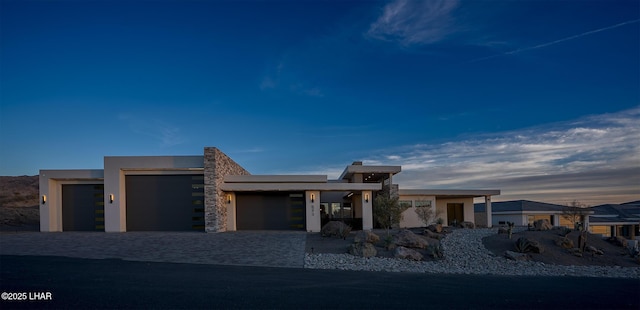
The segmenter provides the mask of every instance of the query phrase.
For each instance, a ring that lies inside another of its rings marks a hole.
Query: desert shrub
[[[440,212],[437,211],[435,207],[431,206],[423,206],[419,207],[416,207],[414,210],[418,217],[424,224],[426,226],[427,226],[433,223],[436,217],[440,215]]]
[[[544,248],[536,241],[528,239],[524,237],[520,237],[515,243],[515,248],[517,252],[522,253],[534,252],[535,253],[542,253],[544,252]]]
[[[509,239],[513,238],[512,237],[513,231],[515,224],[514,222],[507,222],[508,228],[507,230]]]
[[[344,239],[346,239],[352,230],[352,227],[348,225],[344,225],[346,226],[341,226],[339,230],[340,236],[341,237]]]
[[[562,213],[562,217],[569,221],[573,223],[575,230],[580,230],[584,229],[584,221],[585,217],[588,217],[589,211],[589,206],[578,201],[575,200],[565,207]]]
[[[427,246],[426,250],[428,254],[429,255],[433,258],[443,258],[444,256],[443,250],[440,244],[431,244]]]
[[[515,248],[517,252],[521,253],[525,253],[529,251],[529,247],[528,240],[525,238],[519,238],[515,243]]]
[[[373,214],[375,219],[381,226],[387,230],[387,236],[390,234],[389,229],[394,225],[398,224],[402,219],[402,214],[407,208],[399,203],[399,197],[396,195],[391,195],[388,193],[382,193],[377,195],[374,201],[373,206]]]

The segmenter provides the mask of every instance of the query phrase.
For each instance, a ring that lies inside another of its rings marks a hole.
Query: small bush
[[[515,248],[517,252],[522,253],[526,253],[530,252],[537,253],[542,253],[544,252],[544,248],[536,241],[528,239],[524,237],[520,237],[515,243]]]
[[[442,248],[440,244],[430,244],[426,249],[427,253],[433,258],[443,258],[444,256],[444,254]]]

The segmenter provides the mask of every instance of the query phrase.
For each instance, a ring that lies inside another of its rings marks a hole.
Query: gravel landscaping
[[[399,272],[495,275],[518,276],[565,276],[588,277],[640,278],[640,267],[600,266],[568,266],[548,264],[541,262],[508,260],[502,257],[497,256],[485,248],[482,241],[484,237],[496,234],[498,230],[494,229],[457,229],[450,233],[441,242],[445,255],[444,259],[433,261],[412,261],[382,257],[361,258],[348,254],[316,253],[318,254],[305,253],[304,268],[321,269],[357,270]]]

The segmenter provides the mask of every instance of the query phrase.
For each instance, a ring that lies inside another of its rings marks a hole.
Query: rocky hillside
[[[0,207],[38,207],[39,179],[37,175],[35,176],[0,176]]]
[[[38,230],[39,218],[39,180],[37,175],[35,176],[0,176],[0,231],[13,230]]]

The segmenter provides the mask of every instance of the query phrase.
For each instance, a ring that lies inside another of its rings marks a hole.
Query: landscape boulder
[[[598,255],[604,255],[604,253],[603,251],[598,249],[593,246],[586,246],[585,250],[588,252]]]
[[[368,258],[369,257],[374,257],[377,255],[377,251],[374,245],[370,243],[365,242],[363,243],[354,243],[350,245],[349,249],[349,253],[356,256],[364,257]]]
[[[423,235],[427,236],[427,237],[439,240],[440,240],[445,236],[442,234],[436,233],[428,229],[426,229],[423,231]]]
[[[583,257],[583,255],[581,249],[577,248],[570,248],[572,249],[568,249],[568,252],[573,255],[577,257]]]
[[[363,231],[360,231],[355,235],[354,240],[355,243],[370,243],[374,244],[380,241],[380,237],[374,233],[369,231]]]
[[[533,253],[544,253],[544,247],[537,241],[531,240],[531,248]]]
[[[410,260],[419,261],[423,259],[423,255],[415,250],[400,246],[395,249],[394,254],[394,258],[406,259]]]
[[[566,237],[564,237],[559,239],[554,243],[559,246],[565,249],[575,248],[574,247],[574,242],[570,239]]]
[[[460,229],[461,228],[469,229],[473,229],[475,228],[475,224],[473,222],[465,221],[464,221],[459,224]]]
[[[615,245],[626,248],[628,245],[627,239],[623,237],[619,236],[613,236],[608,239],[609,242]]]
[[[351,227],[342,222],[338,221],[330,221],[321,228],[321,235],[324,237],[329,237],[333,236],[344,239],[348,236],[351,231]]]
[[[430,224],[432,225],[428,225],[427,228],[429,230],[432,232],[437,233],[441,233],[443,229],[442,224]]]
[[[536,220],[534,223],[534,230],[540,231],[549,230],[553,229],[553,227],[547,219],[539,219],[541,220]]]
[[[415,234],[409,230],[403,229],[397,233],[394,237],[394,242],[397,246],[401,246],[411,248],[418,248],[422,249],[426,248],[429,244],[427,240],[422,237]]]
[[[528,255],[524,253],[520,253],[511,251],[505,251],[504,256],[509,259],[517,261],[524,261],[529,260],[529,256]]]

